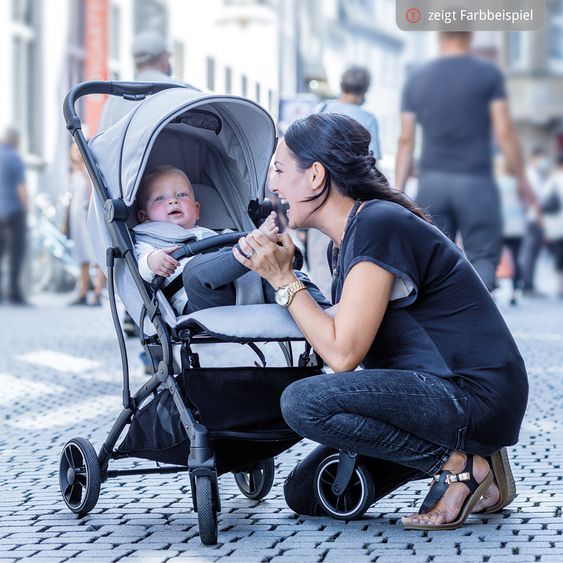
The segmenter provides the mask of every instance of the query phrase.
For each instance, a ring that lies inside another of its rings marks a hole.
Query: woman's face
[[[294,228],[311,226],[308,215],[318,206],[319,201],[303,201],[315,194],[312,181],[313,172],[312,167],[303,171],[291,154],[283,138],[278,146],[274,158],[274,170],[270,182],[270,190],[279,197],[282,203],[287,203],[289,207],[287,214],[289,227]]]

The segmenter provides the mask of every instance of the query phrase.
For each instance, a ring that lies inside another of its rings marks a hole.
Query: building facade
[[[518,32],[502,34],[499,61],[507,75],[507,83],[513,116],[520,131],[526,153],[535,145],[544,145],[552,155],[563,150],[563,0],[548,0],[547,8],[548,12],[547,23],[542,30],[535,32]]]

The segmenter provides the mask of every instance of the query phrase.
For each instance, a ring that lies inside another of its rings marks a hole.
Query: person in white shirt
[[[526,229],[526,212],[525,207],[518,195],[518,184],[517,177],[513,174],[504,156],[498,155],[495,161],[495,177],[500,193],[503,228],[503,244],[510,254],[512,265],[512,293],[510,301],[511,305],[517,305],[517,292],[520,288],[521,282],[521,270],[519,260],[522,242]]]
[[[536,263],[542,247],[544,235],[541,218],[537,214],[529,213],[527,220],[526,231],[522,245],[520,260],[522,272],[522,283],[523,295],[527,297],[544,297],[544,295],[536,290],[534,282]],[[536,146],[532,150],[526,171],[528,181],[534,195],[538,201],[543,200],[546,183],[550,169],[550,163],[546,149],[541,146]]]

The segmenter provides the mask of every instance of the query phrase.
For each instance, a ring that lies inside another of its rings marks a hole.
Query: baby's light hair
[[[147,170],[143,176],[140,183],[137,196],[138,206],[139,210],[145,210],[146,208],[147,201],[149,190],[156,179],[166,175],[173,174],[181,176],[191,186],[191,182],[185,173],[180,169],[171,165],[165,164],[154,166]]]

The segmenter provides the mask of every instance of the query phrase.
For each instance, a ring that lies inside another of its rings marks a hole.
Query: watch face
[[[286,286],[283,288],[279,288],[275,293],[275,299],[277,304],[283,307],[287,306],[289,299],[289,292]]]

